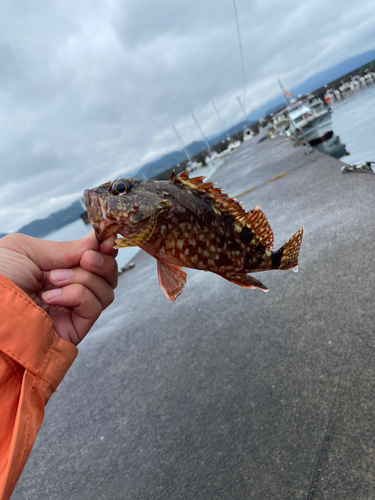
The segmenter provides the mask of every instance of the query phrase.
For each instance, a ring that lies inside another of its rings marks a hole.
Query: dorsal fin
[[[199,177],[189,178],[189,174],[190,170],[186,170],[177,176],[171,176],[169,182],[172,184],[178,185],[190,191],[199,196],[203,196],[208,203],[218,211],[224,215],[228,215],[238,219],[246,214],[241,204],[235,200],[237,199],[230,198],[228,194],[222,193],[222,188],[215,188],[216,183],[207,182],[203,182],[206,177]]]
[[[173,169],[170,175],[169,183],[170,181],[171,185],[176,177],[175,173],[175,169]]]
[[[273,232],[271,228],[265,215],[259,206],[256,206],[253,210],[244,215],[241,219],[244,224],[255,233],[258,239],[265,249],[272,250],[273,246],[274,238]]]

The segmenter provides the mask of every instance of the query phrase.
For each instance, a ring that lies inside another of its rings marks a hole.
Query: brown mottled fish
[[[209,182],[203,182],[205,177],[189,178],[189,170],[177,176],[173,172],[169,181],[142,181],[131,178],[119,179],[85,191],[84,196],[89,219],[100,242],[115,232],[123,237],[116,240],[116,248],[138,246],[156,259],[160,286],[169,300],[174,301],[182,292],[186,282],[184,267],[213,272],[233,283],[245,288],[258,288],[268,292],[267,287],[247,273],[276,269],[285,270],[296,268],[303,232],[303,227],[277,251],[273,251],[273,233],[263,212],[258,206],[246,214],[242,205]]]

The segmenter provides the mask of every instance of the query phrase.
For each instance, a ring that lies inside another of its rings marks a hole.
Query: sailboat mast
[[[240,30],[237,11],[236,4],[235,0],[233,0],[233,4],[235,17],[237,31],[239,47],[241,64],[243,83],[243,97],[245,103],[246,101],[246,84],[245,69],[242,44]]]
[[[188,161],[190,162],[192,161],[187,149],[185,146],[183,141],[174,124],[172,124],[172,127],[182,146],[183,151],[184,151],[186,156],[187,156]]]
[[[211,102],[221,123],[222,126],[227,136],[228,141],[230,138],[229,134],[220,115],[216,106],[213,100],[211,100]]]
[[[240,98],[241,97],[237,97],[237,99],[243,112],[245,119],[249,124],[250,126],[250,122],[247,116],[242,102]]]
[[[208,150],[211,150],[211,148],[209,144],[208,140],[205,135],[200,125],[192,111],[190,109],[190,112],[197,126],[201,133]]]

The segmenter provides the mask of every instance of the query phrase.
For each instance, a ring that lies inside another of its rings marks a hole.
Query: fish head
[[[98,241],[101,242],[113,234],[119,233],[123,236],[127,236],[132,233],[137,231],[145,225],[152,215],[158,212],[163,203],[162,197],[158,191],[156,181],[142,181],[132,178],[121,178],[103,184],[95,188],[84,190],[84,198],[89,220],[93,227]]]

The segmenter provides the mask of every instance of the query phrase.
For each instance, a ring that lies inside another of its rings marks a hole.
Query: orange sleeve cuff
[[[0,274],[0,316],[1,320],[0,327],[0,350],[35,375],[43,376],[55,390],[74,360],[78,352],[77,348],[72,344],[56,336],[53,323],[49,316],[38,306],[20,289],[11,281]],[[46,366],[46,357],[51,351],[56,351],[58,359],[52,370]]]
[[[53,323],[49,316],[39,307],[20,289],[4,276],[0,275],[0,406],[1,410],[0,427],[0,499],[7,500],[10,496],[26,462],[43,419],[45,405],[61,381],[77,355],[78,351],[74,345],[56,336]]]

